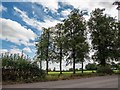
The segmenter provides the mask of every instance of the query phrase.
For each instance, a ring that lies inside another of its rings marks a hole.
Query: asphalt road
[[[118,77],[117,75],[113,75],[111,76],[102,76],[98,77],[84,78],[80,79],[68,80],[52,81],[44,82],[30,83],[26,84],[22,84],[8,85],[3,85],[3,88],[118,88]]]

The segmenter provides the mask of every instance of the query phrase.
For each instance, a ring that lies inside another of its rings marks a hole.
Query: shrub
[[[85,66],[86,70],[96,70],[97,69],[97,65],[94,63],[89,63]]]
[[[54,81],[58,80],[58,75],[47,75],[46,78],[47,81]]]
[[[116,74],[120,74],[120,66],[119,66],[117,71],[115,72]]]
[[[29,61],[23,58],[18,57],[15,59],[11,58],[13,57],[7,56],[3,56],[2,58],[1,56],[2,63],[2,67],[3,65],[2,70],[2,80],[5,81],[10,81],[8,80],[15,81],[21,81],[30,82],[38,77],[39,78],[45,78],[46,73],[45,72],[44,70],[39,69],[38,65],[34,63],[32,63]]]
[[[112,74],[113,73],[112,69],[108,66],[98,66],[97,70],[97,74],[98,73],[103,75],[104,74]]]
[[[69,71],[73,71],[73,68],[69,68]]]

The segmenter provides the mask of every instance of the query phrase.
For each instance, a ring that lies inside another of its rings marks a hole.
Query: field
[[[60,72],[51,71],[53,72],[48,72],[49,75],[58,74],[60,74]],[[73,74],[73,72],[71,71],[64,72],[64,71],[61,73],[66,74]],[[88,73],[97,72],[94,70],[95,71],[90,70],[89,71],[85,71],[82,73]],[[76,71],[76,74],[81,73],[83,72],[80,71]]]
[[[59,72],[52,71],[47,73],[50,75],[56,75],[60,74],[60,72]],[[96,70],[91,71],[93,70],[86,70],[82,73],[87,73],[85,74],[96,72]],[[71,71],[64,72],[64,71],[61,73],[65,74],[73,74],[73,72]],[[77,74],[81,73],[80,74],[83,72],[79,71],[76,71],[76,75]],[[112,70],[116,73],[119,71],[117,70]]]
[[[61,72],[57,72],[53,71],[55,72],[51,71],[53,72],[48,72],[49,75],[59,75],[60,73]],[[63,70],[62,74],[67,75],[69,74],[70,75],[74,73],[71,71],[66,71],[68,72],[64,71]],[[88,70],[86,71],[82,72],[87,74],[88,73],[97,72],[95,70],[91,71],[93,70]],[[81,73],[79,74],[83,73],[80,71],[76,71],[76,75],[77,74]]]

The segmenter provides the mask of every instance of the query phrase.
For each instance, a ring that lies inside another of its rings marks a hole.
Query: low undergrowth
[[[19,79],[16,81],[3,81],[4,86],[6,84],[14,84],[23,83],[27,83],[40,82],[52,81],[65,80],[77,79],[86,78],[99,76],[112,75],[110,74],[96,73],[79,73],[81,74],[77,73],[75,74],[63,74],[59,75],[61,74],[57,75],[59,74],[46,75],[44,78],[38,77],[31,78],[27,79],[19,80]]]

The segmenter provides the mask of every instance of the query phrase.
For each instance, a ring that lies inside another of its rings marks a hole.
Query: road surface
[[[118,77],[117,75],[114,75],[110,76],[101,76],[97,77],[85,78],[80,79],[68,80],[53,81],[43,82],[31,83],[23,84],[7,85],[3,85],[3,88],[118,88]]]

